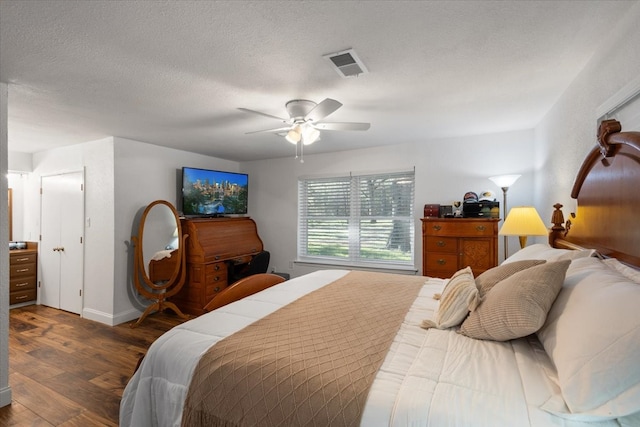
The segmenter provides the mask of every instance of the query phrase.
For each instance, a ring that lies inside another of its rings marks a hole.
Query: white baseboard
[[[7,387],[0,389],[0,407],[3,407],[8,405],[11,404],[12,396],[11,388],[8,385]]]
[[[91,309],[83,309],[83,318],[95,321],[111,326],[113,326],[130,321],[138,318],[142,313],[140,310],[133,309],[114,315],[107,313]]]

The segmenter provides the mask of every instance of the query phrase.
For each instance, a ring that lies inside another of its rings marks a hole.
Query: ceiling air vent
[[[368,71],[353,49],[350,49],[325,55],[323,57],[329,60],[332,65],[339,75],[344,78],[348,77],[357,76],[368,73]]]

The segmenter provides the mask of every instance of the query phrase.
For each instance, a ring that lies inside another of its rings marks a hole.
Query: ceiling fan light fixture
[[[304,145],[309,145],[318,140],[320,133],[318,130],[310,126],[306,126],[306,127],[303,131],[302,136],[302,140]]]
[[[296,126],[288,132],[285,138],[287,141],[293,144],[297,144],[301,139],[302,136],[300,126]]]

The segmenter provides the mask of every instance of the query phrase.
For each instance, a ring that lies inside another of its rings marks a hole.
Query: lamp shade
[[[301,137],[301,131],[300,126],[296,126],[296,127],[290,130],[285,137],[285,139],[289,142],[293,144],[297,144],[300,141]]]
[[[517,174],[514,174],[510,175],[503,175],[490,177],[488,178],[492,181],[498,186],[502,188],[507,188],[514,184],[515,182],[521,175]]]
[[[548,230],[541,219],[535,208],[530,206],[525,207],[515,207],[510,210],[499,232],[500,235],[509,236],[519,236],[521,247],[526,246],[526,236],[543,236],[548,234]]]

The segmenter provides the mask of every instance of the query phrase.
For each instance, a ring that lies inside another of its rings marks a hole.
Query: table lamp
[[[525,206],[521,207],[515,207],[510,210],[499,232],[500,235],[507,236],[519,236],[520,247],[524,248],[527,240],[527,236],[543,236],[547,235],[549,231],[541,219],[535,208],[530,206]]]

